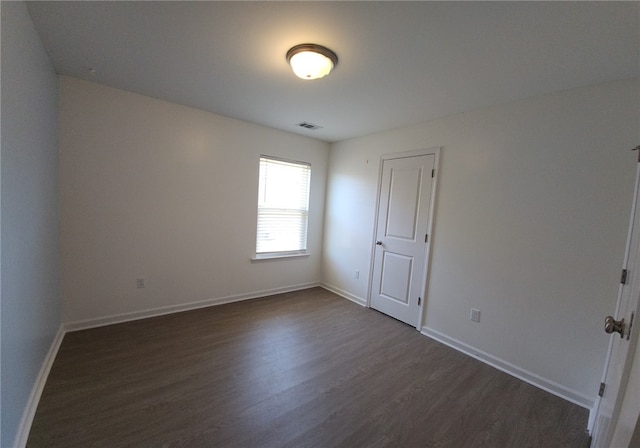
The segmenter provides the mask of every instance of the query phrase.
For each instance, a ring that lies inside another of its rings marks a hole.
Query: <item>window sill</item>
[[[311,255],[308,253],[297,253],[293,254],[262,254],[251,257],[251,262],[256,262],[280,259],[295,258],[308,257]]]

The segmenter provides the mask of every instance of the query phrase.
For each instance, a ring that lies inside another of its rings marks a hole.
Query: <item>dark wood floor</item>
[[[27,447],[330,447],[587,447],[587,411],[427,338],[410,327],[377,312],[358,306],[318,287],[308,290],[66,334],[48,379],[32,427]]]

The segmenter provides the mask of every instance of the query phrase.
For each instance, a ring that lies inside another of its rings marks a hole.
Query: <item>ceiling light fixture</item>
[[[287,52],[286,57],[294,72],[300,78],[309,80],[321,78],[328,75],[338,62],[338,58],[336,54],[328,48],[315,44],[301,44],[293,47]]]

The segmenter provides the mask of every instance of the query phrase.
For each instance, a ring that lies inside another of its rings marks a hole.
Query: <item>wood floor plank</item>
[[[318,287],[306,290],[66,334],[53,366],[33,422],[27,447],[259,447],[263,448],[336,447],[587,447],[587,411],[423,336],[410,327],[370,309],[360,307]]]

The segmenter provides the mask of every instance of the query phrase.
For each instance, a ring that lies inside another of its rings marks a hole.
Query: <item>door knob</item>
[[[625,326],[624,318],[617,322],[612,316],[607,316],[605,319],[605,333],[611,334],[614,332],[619,332],[621,339],[623,336]]]
[[[382,241],[378,240],[377,242],[376,240],[376,245],[382,246],[381,245],[383,244]]]

